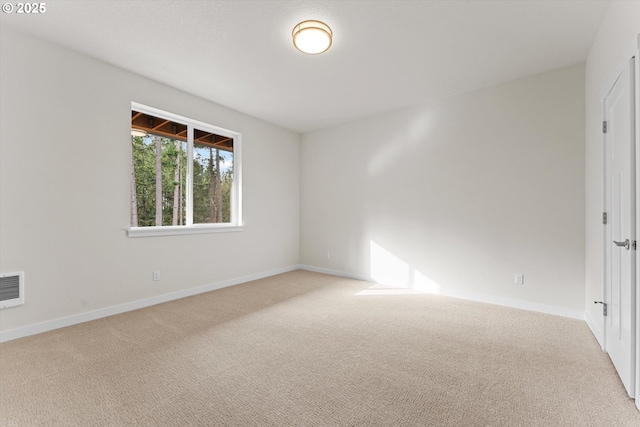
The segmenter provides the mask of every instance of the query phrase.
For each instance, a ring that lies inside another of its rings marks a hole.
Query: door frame
[[[636,226],[636,240],[639,236],[640,224],[640,34],[638,34],[633,42],[632,46],[607,81],[605,86],[600,93],[601,113],[601,122],[606,119],[605,100],[618,78],[625,68],[634,63],[634,92],[632,96],[634,100],[634,109],[635,133],[634,137],[635,151],[635,172],[636,214],[635,218]],[[635,320],[635,380],[634,395],[636,407],[640,410],[640,288],[640,260],[636,249],[635,253],[636,261],[635,296],[635,312],[633,316]],[[606,136],[603,132],[601,138],[602,172],[602,212],[606,212],[606,151],[605,140]],[[603,299],[607,295],[606,280],[606,245],[611,243],[606,241],[606,229],[602,227],[602,249],[601,255],[602,269],[602,291]],[[602,334],[601,349],[606,352],[606,318],[602,316],[601,330]]]
[[[636,234],[635,238],[638,239],[638,230],[640,222],[640,33],[636,38],[636,50],[633,58],[635,65],[634,70],[635,74],[634,78],[635,82],[634,88],[635,122],[635,174],[636,196]],[[640,317],[638,312],[640,305],[640,260],[637,249],[636,252],[636,311],[635,315],[636,319],[636,346],[635,395],[636,408],[640,409]]]

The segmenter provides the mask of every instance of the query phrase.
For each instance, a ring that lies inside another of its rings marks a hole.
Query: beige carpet
[[[0,348],[0,426],[116,426],[135,425],[158,426],[640,426],[640,414],[626,394],[610,363],[582,321],[431,295],[357,295],[371,284],[309,272],[297,271],[2,344]]]

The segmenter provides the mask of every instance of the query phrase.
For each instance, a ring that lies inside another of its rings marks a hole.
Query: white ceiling
[[[43,15],[1,14],[0,23],[67,47],[185,91],[298,132],[305,132],[471,90],[578,63],[584,62],[610,1],[473,1],[331,1],[327,0],[305,1],[270,0],[152,1],[89,0],[79,1],[48,0]],[[292,46],[291,31],[299,21],[318,18],[330,25],[334,34],[333,46],[327,53],[315,56],[301,54]]]

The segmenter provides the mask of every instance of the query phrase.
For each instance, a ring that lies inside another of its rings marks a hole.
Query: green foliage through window
[[[191,149],[187,135],[188,126],[132,110],[132,127],[147,135],[131,137],[132,157],[131,188],[131,227],[168,226],[180,226],[194,224],[219,223],[232,223],[232,212],[234,168],[233,138],[198,129],[193,130]],[[189,218],[188,200],[191,196],[191,222]],[[186,187],[188,182],[192,182],[191,188]],[[188,158],[193,159],[190,166]],[[188,180],[189,172],[192,178]]]

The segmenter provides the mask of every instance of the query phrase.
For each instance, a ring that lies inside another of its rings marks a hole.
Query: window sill
[[[179,235],[202,234],[232,232],[240,232],[244,230],[244,226],[231,225],[227,224],[221,225],[215,225],[208,224],[204,225],[182,226],[147,227],[132,227],[127,230],[127,236],[130,238],[168,236]]]

